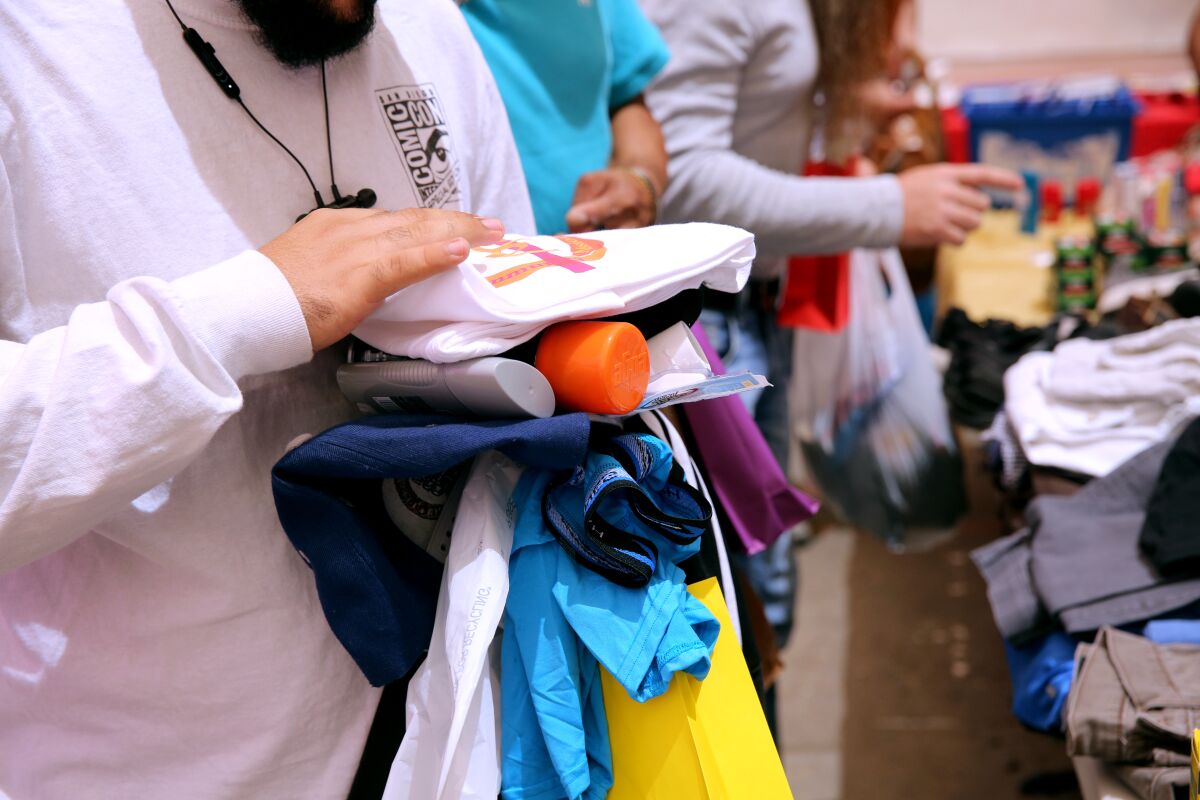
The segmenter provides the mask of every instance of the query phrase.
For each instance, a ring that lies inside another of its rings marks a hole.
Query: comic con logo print
[[[454,159],[450,135],[443,107],[432,84],[423,84],[416,86],[400,86],[379,90],[376,94],[383,116],[393,135],[393,141],[421,205],[425,207],[448,207],[457,202],[460,195],[458,173]]]

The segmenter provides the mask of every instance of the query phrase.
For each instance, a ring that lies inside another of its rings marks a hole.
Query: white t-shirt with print
[[[299,168],[220,91],[183,42],[178,25],[162,0],[6,1],[0,5],[0,549],[0,797],[16,800],[73,798],[345,798],[378,698],[327,627],[309,570],[280,530],[270,490],[270,468],[294,436],[327,428],[354,415],[334,383],[335,352],[314,358],[296,298],[274,265],[255,251],[314,204]],[[450,0],[381,0],[376,30],[361,48],[327,65],[337,185],[345,192],[374,188],[380,209],[443,204],[501,218],[515,231],[533,228],[525,186],[499,97],[458,10]],[[175,0],[181,16],[213,44],[253,112],[302,159],[325,194],[329,183],[319,69],[284,69],[260,46],[230,0]]]
[[[522,236],[511,233],[497,245],[478,248],[457,268],[398,292],[354,332],[365,341],[384,352],[439,362],[452,362],[501,353],[523,343],[554,322],[612,315],[640,310],[668,300],[677,293],[703,285],[722,292],[737,292],[746,284],[755,252],[753,235],[739,228],[709,223],[693,223],[562,236]]]

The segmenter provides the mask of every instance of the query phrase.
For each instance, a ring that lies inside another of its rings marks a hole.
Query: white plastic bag
[[[793,364],[795,378],[790,400],[792,416],[797,434],[803,442],[816,443],[832,454],[840,441],[854,436],[877,401],[893,387],[902,374],[901,350],[891,331],[895,327],[881,271],[880,253],[887,251],[855,250],[850,253],[848,323],[838,332],[829,332],[803,328],[796,328]]]
[[[508,566],[516,517],[510,502],[523,469],[495,450],[479,455],[466,482],[453,531],[435,617],[435,625],[428,656],[410,683],[407,700],[405,736],[395,758],[384,793],[384,800],[436,800],[460,798],[495,800],[500,790],[499,742],[498,629],[508,594]]]
[[[897,250],[856,250],[851,253],[851,316],[842,338],[820,339],[813,331],[796,332],[793,389],[795,432],[811,474],[846,520],[899,546],[906,526],[950,526],[966,508],[961,468],[938,376],[907,276]],[[860,382],[857,394],[833,396],[822,384],[832,383],[841,393],[847,385],[847,372]]]

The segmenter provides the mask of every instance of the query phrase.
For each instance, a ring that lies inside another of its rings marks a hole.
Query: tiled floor
[[[783,760],[796,800],[839,800],[842,774],[842,727],[845,714],[845,681],[849,631],[849,568],[854,542],[854,535],[847,529],[827,530],[799,550],[800,593],[796,628],[785,657],[786,668],[778,688]]]
[[[965,438],[970,512],[953,536],[926,537],[902,555],[893,554],[877,539],[842,528],[826,529],[797,551],[800,576],[797,623],[785,657],[786,668],[778,688],[782,756],[796,800],[863,800],[883,796],[940,800],[1010,800],[1029,796],[1078,798],[1062,740],[1024,730],[1009,711],[1010,689],[1002,646],[988,607],[983,583],[968,559],[968,551],[1000,533],[994,494],[983,473],[974,436]]]

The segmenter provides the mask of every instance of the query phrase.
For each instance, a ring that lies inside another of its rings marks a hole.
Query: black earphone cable
[[[189,36],[195,37],[208,51],[209,60],[197,52],[202,63],[230,98],[234,99],[251,120],[297,164],[302,171],[313,192],[318,208],[324,208],[326,204],[309,172],[301,160],[253,114],[240,96],[240,91],[216,58],[211,46],[204,42],[195,31],[185,24],[170,0],[165,0],[167,6],[181,27],[187,40]],[[328,95],[326,88],[325,62],[321,61],[322,91],[331,182],[331,188],[336,203],[342,199],[333,179],[334,175],[330,131]],[[196,48],[189,40],[189,46]],[[220,77],[214,70],[221,72]]]
[[[297,156],[281,141],[262,124],[246,105],[240,97],[235,100],[250,118],[262,131],[291,157],[303,172],[313,191],[318,207],[324,207],[325,203],[308,170]]]
[[[334,163],[332,153],[331,128],[330,124],[329,103],[327,90],[326,67],[325,59],[322,59],[320,65],[322,92],[324,108],[325,127],[327,146],[327,151],[331,188],[335,203],[342,199],[336,184],[334,172]]]
[[[182,29],[186,30],[188,26],[184,23],[171,2],[167,0],[167,5],[177,21],[180,25]]]

